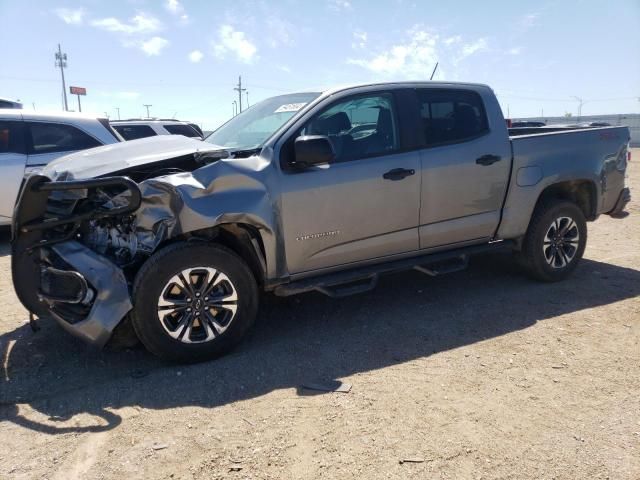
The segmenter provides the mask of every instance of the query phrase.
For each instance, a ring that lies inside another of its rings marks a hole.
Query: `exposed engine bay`
[[[129,186],[108,183],[110,178],[116,179],[121,177],[108,177],[99,179],[108,182],[102,186],[92,187],[93,181],[87,181],[87,188],[60,190],[53,190],[50,194],[46,205],[45,222],[54,218],[63,218],[86,217],[77,222],[67,222],[54,228],[43,230],[43,241],[53,244],[66,239],[73,238],[97,253],[105,256],[122,268],[141,262],[152,253],[166,236],[166,230],[160,222],[151,229],[138,227],[136,218],[131,207],[133,192],[137,192],[136,197],[140,197],[139,184],[147,180],[183,173],[187,174],[220,157],[215,155],[186,155],[146,165],[113,172],[118,175],[124,175],[133,181]],[[114,213],[127,210],[125,214]],[[139,206],[139,201],[134,206]]]
[[[132,200],[131,191],[115,186],[108,186],[72,191],[53,191],[47,203],[46,217],[52,218],[61,214],[71,217],[89,215],[87,219],[65,224],[43,232],[43,240],[52,244],[71,237],[98,253],[107,257],[120,267],[125,267],[152,253],[157,244],[149,233],[136,232],[136,217],[130,213],[122,215],[107,215],[111,212],[126,209],[130,206]]]
[[[107,256],[113,259],[116,264],[123,266],[132,262],[138,253],[140,245],[140,253],[145,253],[149,254],[152,250],[146,247],[144,243],[139,241],[138,236],[132,226],[132,217],[127,217],[118,222],[118,219],[112,219],[101,221],[93,221],[89,222],[87,234],[83,237],[83,243],[93,250],[99,253]]]

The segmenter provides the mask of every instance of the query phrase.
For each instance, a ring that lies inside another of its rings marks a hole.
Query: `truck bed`
[[[594,217],[612,210],[624,185],[624,173],[626,166],[628,144],[630,137],[628,127],[594,127],[590,128],[544,127],[509,129],[512,148],[513,164],[510,182],[498,235],[501,238],[515,238],[525,234],[537,198],[548,185],[564,182],[582,183],[587,182],[594,187],[593,195],[595,206]]]

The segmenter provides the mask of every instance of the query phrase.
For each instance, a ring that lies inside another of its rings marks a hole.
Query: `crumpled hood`
[[[199,140],[178,135],[160,135],[152,137],[112,144],[73,153],[62,157],[50,163],[42,170],[42,174],[54,180],[67,180],[93,178],[130,168],[191,154],[203,154],[209,152],[220,152],[218,158],[225,158],[229,155],[222,147]]]

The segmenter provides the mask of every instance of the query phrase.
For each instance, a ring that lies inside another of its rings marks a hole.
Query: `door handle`
[[[501,160],[501,157],[497,155],[487,154],[476,159],[476,164],[487,166],[492,164]]]
[[[410,176],[415,174],[415,170],[411,169],[395,168],[383,174],[383,178],[389,180],[395,181],[404,179],[405,177]]]

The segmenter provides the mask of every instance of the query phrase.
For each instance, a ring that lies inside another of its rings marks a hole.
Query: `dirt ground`
[[[70,337],[55,324],[41,321],[42,330],[34,334],[11,286],[9,250],[6,233],[0,246],[0,479],[99,479],[103,478],[202,479],[428,478],[433,479],[640,479],[640,194],[636,194],[623,221],[604,217],[591,225],[585,258],[571,279],[559,284],[539,284],[522,276],[506,254],[476,257],[467,271],[436,278],[413,272],[384,277],[374,292],[336,301],[314,293],[286,299],[266,297],[257,328],[237,352],[217,361],[188,367],[164,364],[141,349],[96,352]],[[300,385],[338,380],[352,384],[349,393],[310,393]],[[635,150],[628,182],[640,192],[640,150]]]

